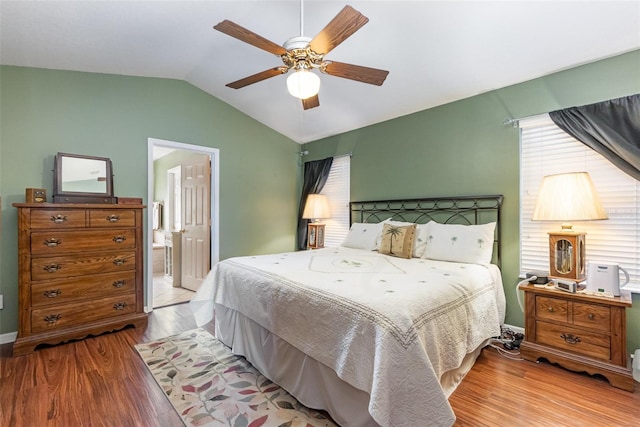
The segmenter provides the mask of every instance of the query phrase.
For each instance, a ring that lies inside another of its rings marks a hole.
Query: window
[[[549,247],[547,232],[555,227],[560,230],[560,224],[531,220],[537,198],[537,193],[544,176],[559,173],[587,171],[591,177],[609,218],[608,220],[575,222],[574,229],[586,232],[586,262],[593,260],[616,263],[628,271],[632,282],[639,283],[640,277],[640,182],[625,174],[595,151],[575,139],[556,126],[546,114],[520,120],[521,136],[521,159],[520,213],[521,235],[520,261],[521,271],[541,270],[548,271]]]
[[[336,246],[340,245],[348,233],[350,222],[349,201],[350,203],[350,165],[351,155],[345,155],[334,158],[328,179],[323,189],[320,194],[326,195],[328,199],[331,210],[331,218],[323,221],[326,225],[325,230],[325,246]]]

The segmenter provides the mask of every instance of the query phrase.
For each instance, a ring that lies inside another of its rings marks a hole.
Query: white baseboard
[[[507,324],[506,324],[501,325],[505,328],[511,329],[513,331],[517,333],[521,333],[524,334],[524,328]]]
[[[11,333],[0,334],[0,344],[4,344],[11,343],[15,341],[17,337],[17,332],[9,332]]]

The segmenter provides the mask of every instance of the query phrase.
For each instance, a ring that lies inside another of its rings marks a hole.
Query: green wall
[[[57,151],[108,157],[113,161],[115,195],[142,198],[147,202],[147,141],[149,137],[220,149],[220,257],[294,250],[295,240],[299,171],[299,145],[184,81],[2,66],[0,70],[0,193],[2,206],[0,278],[0,294],[4,294],[4,309],[0,311],[0,334],[17,331],[17,214],[11,203],[24,202],[25,187],[45,188],[51,202],[53,158]]]
[[[298,145],[185,82],[170,80],[43,70],[0,66],[0,195],[2,199],[2,242],[0,246],[0,292],[5,296],[5,309],[0,312],[0,334],[17,330],[17,295],[16,214],[10,203],[23,201],[25,187],[43,187],[51,194],[53,155],[58,151],[110,157],[114,162],[116,195],[146,197],[146,154],[148,137],[220,148],[220,257],[291,250],[295,244],[296,214],[301,175]],[[304,161],[353,152],[351,171],[351,200],[477,194],[505,194],[503,229],[503,274],[507,304],[507,323],[523,326],[523,318],[514,293],[519,271],[519,137],[518,130],[502,124],[505,119],[525,117],[575,105],[581,105],[640,92],[640,50],[554,74],[304,145],[310,153]],[[633,296],[634,307],[627,310],[629,350],[640,348],[640,295]]]
[[[507,302],[507,324],[523,326],[523,316],[516,299],[515,286],[519,280],[519,130],[502,124],[505,119],[526,117],[568,107],[587,104],[640,92],[640,50],[557,73],[441,106],[304,145],[303,149],[310,151],[305,161],[353,152],[351,167],[351,200],[372,200],[392,198],[465,195],[504,194],[502,229],[503,237],[503,279]],[[634,306],[627,310],[629,351],[640,347],[640,295],[633,295]]]

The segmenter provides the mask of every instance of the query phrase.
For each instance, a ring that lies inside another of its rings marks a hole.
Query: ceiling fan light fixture
[[[320,83],[320,79],[318,75],[306,69],[298,69],[287,78],[287,87],[290,94],[295,97],[301,99],[306,99],[314,96],[319,93]]]

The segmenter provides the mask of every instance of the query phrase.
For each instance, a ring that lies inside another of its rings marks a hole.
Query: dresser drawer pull
[[[61,245],[62,241],[59,239],[55,238],[45,239],[44,244],[48,247],[56,247],[59,245]]]
[[[51,265],[43,266],[45,267],[43,269],[47,272],[51,273],[55,273],[56,272],[62,268],[62,266],[58,264],[49,264]]]
[[[62,315],[60,314],[52,314],[54,315],[49,315],[45,316],[44,320],[50,325],[54,325],[55,324],[61,319]]]
[[[62,294],[62,291],[59,289],[54,289],[52,290],[45,290],[43,293],[44,296],[48,298],[54,298]]]
[[[51,216],[51,221],[52,221],[57,224],[59,224],[63,223],[67,221],[67,216],[65,215],[54,215],[56,216]]]
[[[117,280],[119,281],[114,281],[112,285],[116,288],[120,288],[124,286],[125,285],[127,281],[125,280]]]
[[[574,334],[567,334],[563,333],[560,337],[564,339],[565,341],[566,342],[570,344],[576,344],[580,342],[581,342],[580,338],[577,336],[572,335]]]
[[[588,317],[589,320],[593,320],[595,319],[595,315],[593,313],[589,313],[587,317]]]
[[[126,240],[126,236],[122,236],[120,235],[118,236],[114,236],[112,240],[116,243],[121,243],[125,241]]]
[[[112,223],[118,222],[120,218],[119,215],[113,214],[106,217],[106,220]]]
[[[554,308],[550,306],[546,309],[550,312],[554,312]]]
[[[113,307],[114,309],[120,311],[118,310],[123,310],[127,307],[127,303],[125,302],[118,302],[113,305]]]
[[[116,258],[118,259],[114,259],[113,262],[116,266],[121,266],[125,264],[126,260],[127,259],[121,258]]]

